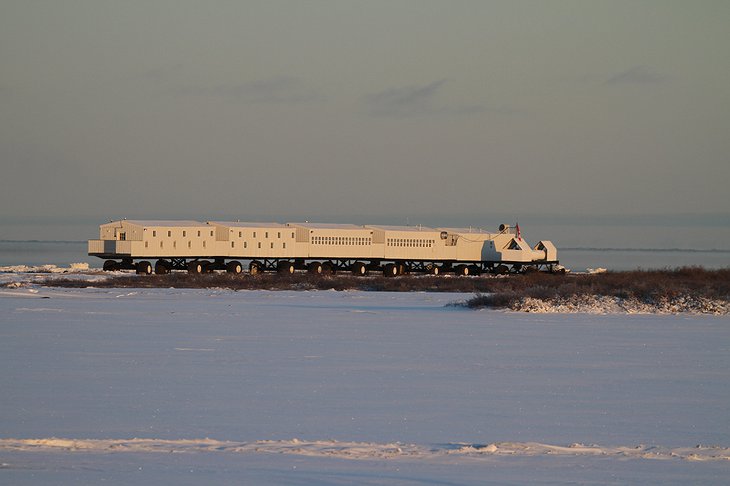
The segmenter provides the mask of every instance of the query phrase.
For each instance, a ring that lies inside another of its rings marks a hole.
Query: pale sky
[[[7,229],[18,222],[57,219],[100,222],[113,218],[239,218],[264,220],[323,219],[354,223],[362,215],[428,224],[457,215],[590,217],[594,215],[709,215],[730,213],[730,11],[729,1],[514,1],[342,1],[151,1],[1,1],[0,11],[0,228],[7,228],[0,238],[23,237]]]

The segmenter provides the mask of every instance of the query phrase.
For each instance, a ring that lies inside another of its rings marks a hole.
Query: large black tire
[[[323,273],[323,267],[321,263],[317,262],[312,262],[308,264],[307,269],[308,273],[312,274],[319,275]]]
[[[205,265],[204,262],[197,261],[193,261],[188,264],[188,272],[191,274],[198,274],[202,273],[205,269]]]
[[[295,270],[295,268],[294,264],[288,261],[280,261],[277,265],[277,271],[281,274],[293,274]]]
[[[105,260],[103,264],[103,270],[106,271],[114,271],[118,270],[119,267],[117,262],[113,260]]]
[[[117,264],[117,269],[120,270],[136,270],[136,265],[133,261],[132,259],[123,259],[122,261]]]
[[[494,270],[496,274],[501,275],[507,274],[509,271],[509,267],[503,264],[499,264]]]
[[[170,271],[170,263],[164,260],[158,260],[156,263],[154,268],[155,274],[161,275],[168,274]]]
[[[366,265],[362,262],[355,262],[352,266],[351,270],[353,275],[358,276],[363,276],[367,274],[368,272]]]
[[[136,264],[136,274],[150,275],[152,272],[152,266],[150,262],[148,261],[141,261]]]
[[[226,264],[226,272],[229,273],[235,274],[239,274],[243,271],[243,267],[241,263],[237,261],[232,261]]]
[[[465,265],[462,264],[455,267],[454,271],[456,275],[461,276],[465,276],[469,275],[469,267]]]
[[[468,267],[469,273],[469,275],[476,276],[480,275],[481,274],[481,270],[479,266],[474,264],[475,265],[471,265]]]
[[[263,265],[258,261],[252,261],[249,265],[249,272],[251,275],[255,275],[261,273],[263,270]]]
[[[398,275],[398,268],[395,264],[389,263],[390,264],[386,264],[383,268],[383,275],[386,277],[393,277]]]
[[[323,263],[322,264],[322,273],[328,275],[335,275],[337,270],[335,265],[330,262],[325,262]]]
[[[439,275],[440,271],[440,268],[436,265],[428,265],[426,269],[427,269],[427,273],[433,275]]]

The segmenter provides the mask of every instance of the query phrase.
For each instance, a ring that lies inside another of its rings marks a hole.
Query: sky
[[[244,1],[51,1],[1,0],[0,13],[0,239],[38,238],[38,226],[62,222],[94,225],[122,217],[151,219],[176,218],[395,223],[496,225],[504,220],[568,221],[656,217],[664,221],[709,221],[730,228],[730,1],[436,1],[420,0]]]

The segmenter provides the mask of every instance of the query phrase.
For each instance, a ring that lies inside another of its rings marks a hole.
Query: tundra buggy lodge
[[[376,271],[388,276],[412,273],[475,275],[485,272],[494,273],[522,272],[536,270],[554,271],[559,267],[556,247],[549,241],[541,241],[531,248],[521,235],[518,226],[500,225],[497,233],[470,228],[433,228],[421,226],[399,226],[298,223],[221,222],[124,220],[101,224],[99,239],[88,240],[88,255],[104,259],[104,270],[134,269],[141,274],[164,274],[174,270],[186,270],[192,274],[222,269],[235,274],[242,273],[245,262],[251,275],[269,270],[289,274],[301,269],[316,274],[331,274],[342,270],[361,276]]]

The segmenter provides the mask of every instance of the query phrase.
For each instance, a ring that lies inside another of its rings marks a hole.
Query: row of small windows
[[[231,240],[231,248],[235,248],[235,242]],[[243,242],[243,247],[244,249],[248,247],[246,241]],[[262,247],[262,244],[263,243],[259,242],[257,244],[259,249],[263,248]],[[275,244],[272,241],[270,244],[270,248],[273,249]],[[286,249],[286,242],[282,243],[282,249]]]
[[[357,246],[372,245],[372,238],[346,237],[312,237],[312,244],[317,245],[332,245]],[[387,246],[396,247],[416,247],[429,248],[433,246],[435,240],[415,239],[387,239]],[[188,249],[192,247],[192,242],[188,240],[187,245]],[[145,248],[149,248],[149,242],[145,240]],[[160,241],[160,248],[164,248],[164,241]],[[202,247],[206,249],[206,241],[202,241]],[[231,240],[231,248],[235,248],[235,242]],[[243,241],[243,248],[248,248],[246,241]],[[173,248],[177,248],[176,241],[173,241]],[[282,243],[282,248],[286,249],[286,243]],[[258,242],[258,248],[262,248],[261,242]],[[273,242],[269,244],[273,250],[274,244]]]
[[[239,239],[240,238],[244,237],[244,232],[239,230],[238,235]],[[182,237],[187,237],[187,231],[182,229]],[[269,239],[269,231],[264,232],[264,238]],[[167,233],[167,237],[172,237],[172,231],[168,229]],[[282,232],[276,232],[277,238],[282,238]],[[157,231],[153,229],[152,234],[153,237],[157,237]],[[257,238],[257,233],[255,230],[252,234],[252,238]],[[202,233],[199,229],[196,236],[201,237]],[[295,234],[293,231],[291,234],[291,238],[295,238]],[[214,236],[214,231],[210,231],[210,236]],[[125,236],[124,233],[120,233],[121,239]]]
[[[334,245],[355,246],[372,245],[372,239],[363,237],[328,237],[312,236],[312,244],[317,245]]]
[[[387,240],[387,246],[398,247],[418,247],[429,248],[433,246],[435,240],[423,239],[405,239],[391,238]]]
[[[172,231],[168,229],[167,233],[167,237],[171,237],[172,235]],[[187,237],[187,232],[186,230],[182,230],[182,235],[183,237]],[[153,229],[152,234],[153,237],[157,237],[157,231]],[[202,233],[199,229],[197,232],[197,236],[200,237],[202,236]],[[210,236],[214,236],[214,231],[210,231]]]
[[[239,239],[240,238],[244,237],[244,232],[239,230],[238,235]],[[253,238],[257,238],[257,232],[253,230],[252,235]],[[269,237],[269,232],[264,232],[264,238],[268,239]],[[282,233],[281,232],[277,232],[277,238],[281,238],[282,237]],[[295,234],[293,231],[291,234],[291,238],[295,238]]]
[[[188,240],[187,245],[188,249],[192,248],[192,242]],[[172,246],[173,248],[177,248],[177,241],[172,241]],[[164,249],[164,241],[160,241],[159,247]],[[149,248],[149,241],[145,241],[145,248]],[[206,249],[206,241],[202,241],[202,247]]]
[[[187,245],[188,249],[192,248],[192,242],[188,240]],[[164,248],[164,241],[160,241],[159,248]],[[173,248],[177,248],[177,241],[173,241],[172,244]],[[247,242],[243,241],[243,249],[248,248]],[[145,248],[149,248],[149,241],[145,241]],[[202,247],[206,249],[206,241],[202,241]],[[231,241],[231,248],[235,248],[235,242]],[[262,243],[258,241],[258,249],[262,248]],[[282,248],[286,250],[286,243],[282,243]],[[274,244],[273,241],[270,245],[271,249],[274,249]]]

